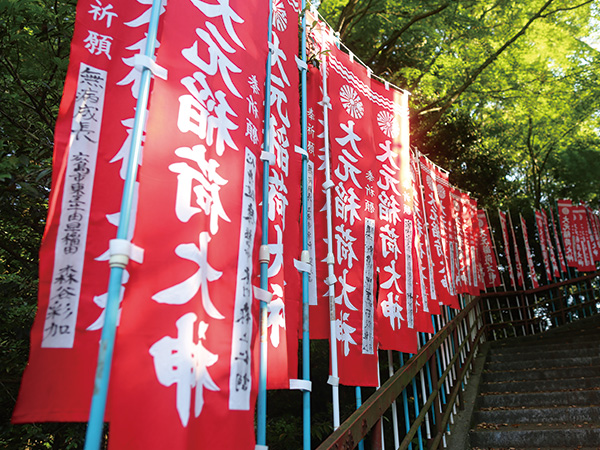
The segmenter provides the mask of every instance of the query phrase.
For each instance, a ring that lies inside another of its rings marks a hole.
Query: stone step
[[[561,350],[552,349],[552,350],[533,352],[528,352],[517,350],[511,352],[496,354],[489,353],[487,360],[489,362],[531,360],[537,360],[550,358],[555,359],[562,358],[591,357],[600,355],[600,344],[587,347],[578,347]],[[600,337],[598,339],[600,342]]]
[[[588,367],[564,367],[556,368],[536,369],[520,371],[515,370],[503,371],[494,371],[484,370],[482,377],[482,382],[497,382],[508,381],[531,380],[550,380],[583,377],[600,377],[600,366],[590,366]]]
[[[589,390],[558,392],[542,392],[528,393],[506,394],[483,394],[477,399],[479,408],[498,407],[524,407],[563,406],[587,406],[600,404],[600,390],[596,389],[587,389]]]
[[[512,408],[491,408],[477,411],[473,415],[472,423],[477,424],[485,423],[490,424],[510,424],[514,423],[518,424],[557,423],[565,422],[582,424],[591,423],[600,423],[600,407],[595,406],[593,407],[565,407],[531,408],[520,407]]]
[[[595,448],[600,445],[600,424],[560,423],[558,424],[518,424],[505,426],[494,424],[481,424],[470,432],[470,443],[472,447],[495,448],[520,448],[531,447],[535,448],[560,447],[567,447],[571,449],[576,449],[583,445]]]
[[[586,389],[592,388],[600,386],[600,377],[596,377],[586,378],[581,377],[577,378],[569,378],[550,380],[513,381],[492,382],[481,383],[480,390],[482,392],[512,393],[513,392],[528,392],[551,391]]]
[[[500,370],[526,370],[540,368],[571,367],[582,366],[600,366],[600,356],[586,356],[584,357],[560,358],[549,358],[525,360],[505,361],[494,361],[486,362],[485,366],[485,370],[497,371]]]
[[[490,350],[490,356],[501,355],[510,355],[516,353],[525,353],[534,354],[539,352],[552,351],[560,351],[577,350],[583,348],[591,348],[596,349],[600,348],[600,336],[595,334],[577,338],[572,336],[560,337],[553,341],[516,342],[509,346],[495,342]]]

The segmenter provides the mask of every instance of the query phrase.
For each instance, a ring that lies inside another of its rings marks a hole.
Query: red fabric
[[[416,155],[412,151],[410,154],[413,203],[414,227],[415,231],[414,256],[413,260],[414,264],[413,272],[414,282],[419,289],[416,289],[417,295],[415,298],[415,325],[418,331],[429,333],[434,333],[431,315],[437,312],[439,315],[439,303],[431,301],[428,289],[429,266],[427,256],[428,249],[426,232],[422,202],[422,193],[420,187],[419,163]]]
[[[477,254],[476,237],[479,233],[477,217],[477,204],[475,199],[472,199],[467,193],[461,193],[461,200],[463,223],[464,242],[467,271],[467,292],[472,295],[479,295],[480,291],[479,286],[479,276],[477,270]]]
[[[554,214],[552,208],[550,208],[550,218],[554,234],[555,247],[557,251],[557,256],[559,261],[561,274],[567,273],[567,269],[565,255],[563,252],[562,247],[557,229],[556,223],[554,218]],[[560,215],[559,218],[560,220]]]
[[[558,265],[558,261],[557,256],[550,234],[548,218],[546,213],[542,208],[541,213],[542,217],[547,248],[552,266],[552,275],[558,279],[560,278],[560,269]]]
[[[515,275],[512,263],[511,253],[509,239],[507,218],[505,213],[499,210],[498,210],[504,246],[504,253],[506,257],[509,274],[511,282],[511,287],[515,289],[517,288],[516,282]]]
[[[587,213],[585,207],[581,206],[576,206],[572,208],[574,231],[575,229],[575,237],[577,258],[577,266],[578,270],[583,272],[596,270],[593,258],[592,243],[592,238],[587,219]]]
[[[571,200],[559,200],[557,203],[558,212],[560,227],[566,262],[568,267],[578,267],[576,249],[576,236],[573,214],[572,210],[573,206]]]
[[[502,281],[498,269],[495,248],[492,239],[487,214],[485,210],[478,210],[477,215],[479,230],[479,259],[482,269],[484,287],[494,288],[501,285]]]
[[[539,287],[539,282],[538,282],[534,264],[532,256],[531,248],[529,242],[527,227],[526,223],[524,219],[521,214],[519,214],[521,226],[524,242],[529,272],[529,276],[532,283],[534,289]]]
[[[515,260],[516,271],[517,281],[520,287],[525,287],[525,280],[523,268],[516,239],[515,231],[510,213],[508,212],[509,227],[511,231],[513,244],[513,253]]]
[[[323,100],[324,96],[322,70],[311,65],[307,75],[307,118],[308,124],[307,137],[309,158],[313,165],[314,177],[314,184],[313,188],[314,196],[313,206],[314,218],[314,231],[316,278],[316,290],[315,297],[310,306],[310,339],[329,339],[331,334],[330,327],[329,286],[326,282],[329,275],[328,265],[326,260],[328,252],[327,233],[327,204],[325,190],[322,186],[326,180],[324,111]],[[321,34],[316,32],[321,30],[320,26],[313,31],[314,38],[321,42]],[[330,288],[335,293],[335,284]]]
[[[130,289],[126,292],[113,365],[110,450],[130,449],[254,448],[254,412],[257,378],[251,361],[257,361],[258,296],[253,295],[253,286],[259,286],[257,252],[260,241],[259,218],[262,136],[261,129],[267,47],[264,41],[248,38],[266,28],[267,13],[246,2],[234,1],[216,8],[201,2],[170,2],[164,17],[164,38],[157,53],[157,63],[169,69],[168,81],[156,80],[150,110],[144,164],[140,172],[139,216],[134,242],[145,250],[145,263],[131,270]],[[220,64],[211,66],[207,62],[220,52]]]
[[[547,240],[546,239],[546,234],[544,220],[543,216],[541,212],[536,210],[534,213],[535,217],[537,231],[545,270],[548,283],[552,282],[552,268],[550,264],[550,258]]]
[[[408,128],[408,95],[386,87],[377,80],[372,80],[373,100],[372,113],[370,117],[373,132],[375,164],[373,188],[377,190],[377,200],[376,204],[377,218],[376,262],[379,280],[376,316],[377,336],[382,349],[416,353],[418,344],[416,320],[418,307],[416,300],[420,295],[419,282],[414,278],[419,274],[414,269],[416,258],[412,189],[410,170],[410,156]]]
[[[441,312],[435,285],[435,277],[434,267],[432,261],[432,248],[429,231],[430,225],[426,214],[425,199],[420,160],[419,156],[411,153],[411,157],[413,161],[413,179],[414,211],[419,249],[419,259],[421,275],[420,279],[422,291],[422,303],[424,311],[438,316]]]
[[[341,383],[348,385],[377,386],[377,344],[374,333],[374,310],[375,278],[373,259],[375,204],[377,197],[374,161],[372,157],[373,141],[370,118],[372,114],[372,102],[368,96],[371,92],[370,81],[364,68],[350,61],[348,56],[333,46],[328,57],[328,91],[332,101],[329,139],[331,144],[332,178],[334,254],[336,259],[335,272],[336,280],[335,291],[338,365]],[[369,246],[365,245],[366,236],[371,240]],[[365,289],[365,280],[371,283]]]
[[[462,202],[461,193],[455,188],[451,186],[450,191],[450,209],[451,213],[449,221],[449,226],[451,230],[451,254],[454,264],[454,272],[451,267],[451,274],[453,271],[457,294],[468,293],[467,264],[465,245],[465,237],[463,225]]]
[[[450,244],[451,230],[449,219],[451,214],[450,195],[450,188],[447,175],[431,162],[425,158],[420,158],[420,163],[426,218],[427,218],[429,242],[431,246],[432,265],[434,269],[435,293],[439,302],[445,305],[458,305],[451,269],[451,248]]]
[[[302,302],[301,275],[295,267],[294,260],[299,260],[302,247],[301,227],[301,157],[296,151],[296,146],[300,146],[299,111],[298,71],[295,59],[298,49],[298,31],[296,25],[298,21],[298,2],[282,2],[273,17],[272,41],[274,50],[271,56],[270,123],[275,164],[269,166],[269,244],[271,257],[269,264],[269,291],[275,294],[269,308],[267,389],[284,389],[289,387],[289,379],[298,378],[298,339],[301,333],[301,306]],[[276,324],[283,324],[285,328],[281,328]]]
[[[586,207],[589,225],[592,238],[592,250],[594,261],[596,262],[600,261],[600,230],[598,226],[598,217],[591,209]]]
[[[133,67],[132,57],[144,48],[147,23],[142,16],[151,6],[138,3],[113,2],[113,8],[103,15],[93,0],[78,2],[69,66],[55,132],[52,188],[49,203],[49,212],[40,253],[38,312],[32,329],[30,359],[24,374],[20,392],[13,417],[14,422],[69,421],[87,421],[91,398],[109,274],[108,255],[109,240],[115,238],[127,159],[122,152],[128,152],[140,75]],[[53,340],[58,337],[72,340],[72,344],[59,344]],[[43,345],[45,328],[48,340]],[[92,155],[97,155],[94,169]],[[74,171],[69,173],[69,164]]]

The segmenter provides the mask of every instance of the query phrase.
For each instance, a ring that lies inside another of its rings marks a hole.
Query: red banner
[[[413,274],[414,282],[418,289],[416,289],[417,295],[415,298],[415,322],[417,330],[422,332],[433,333],[433,324],[431,319],[431,315],[440,313],[439,302],[431,300],[429,289],[429,278],[430,269],[427,256],[429,251],[427,240],[426,228],[422,202],[422,193],[420,187],[420,172],[418,158],[413,152],[410,152],[412,188],[414,225],[415,231],[414,258],[414,265]]]
[[[574,228],[572,208],[573,206],[571,201],[566,199],[557,201],[558,214],[563,245],[564,245],[565,256],[566,262],[568,267],[576,267],[578,266],[576,258],[576,236]]]
[[[422,288],[423,309],[431,314],[439,315],[441,312],[436,290],[434,269],[432,261],[432,252],[429,229],[431,225],[428,222],[426,213],[423,180],[419,154],[410,153],[413,160],[413,202],[414,211],[419,247],[419,258],[421,275],[420,280]]]
[[[150,108],[144,163],[140,173],[140,198],[134,243],[145,249],[144,265],[132,268],[117,338],[111,395],[110,449],[219,448],[254,449],[254,412],[257,378],[252,363],[256,358],[255,345],[259,291],[257,251],[260,237],[256,231],[258,225],[260,165],[265,69],[267,43],[250,37],[266,30],[267,13],[246,2],[231,2],[218,5],[195,1],[170,3],[164,18],[164,38],[157,54],[157,64],[169,69],[168,81],[156,80]]]
[[[509,227],[511,231],[513,244],[513,249],[515,261],[517,281],[520,286],[525,288],[525,278],[518,247],[516,239],[515,230],[510,213],[508,212]]]
[[[381,348],[411,353],[417,353],[417,337],[415,319],[416,298],[421,294],[415,288],[419,285],[415,277],[419,273],[414,271],[416,252],[414,241],[414,225],[408,125],[408,94],[399,92],[384,85],[378,81],[371,80],[373,111],[371,116],[376,158],[374,174],[377,193],[377,224],[378,237],[376,247],[376,258],[379,287],[376,315],[377,333]]]
[[[509,274],[512,288],[516,289],[517,286],[513,267],[512,262],[509,239],[507,218],[505,213],[500,210],[498,210],[504,247],[504,253],[506,257]]]
[[[300,260],[301,244],[300,226],[301,196],[301,157],[297,152],[300,140],[299,117],[299,78],[296,57],[298,50],[298,1],[275,2],[272,24],[270,99],[270,151],[276,159],[271,161],[269,172],[269,245],[271,257],[268,270],[269,290],[273,295],[268,308],[268,348],[267,389],[284,389],[289,387],[289,379],[298,378],[298,339],[301,333],[301,291],[300,276],[294,260]]]
[[[566,259],[562,249],[562,246],[560,240],[558,231],[554,217],[553,209],[550,207],[550,218],[552,225],[552,227],[554,234],[555,247],[557,251],[557,256],[560,266],[560,270],[562,274],[568,273],[567,272]]]
[[[600,261],[600,229],[598,229],[598,224],[597,220],[598,216],[594,214],[590,208],[586,207],[588,222],[590,229],[590,235],[592,238],[592,252],[594,263]]]
[[[451,271],[454,275],[456,290],[457,294],[468,293],[467,266],[465,247],[465,238],[463,225],[462,204],[461,192],[452,186],[450,189],[450,196],[451,214],[449,219],[451,251]]]
[[[544,219],[540,211],[535,210],[534,212],[539,241],[540,246],[542,254],[543,262],[546,273],[548,283],[552,283],[552,269],[550,263],[550,258],[548,248],[547,238],[546,233]]]
[[[577,258],[577,267],[579,271],[594,271],[595,267],[592,248],[592,238],[587,219],[587,214],[585,206],[575,206],[572,208],[573,226],[575,241],[575,246]]]
[[[52,188],[47,223],[40,252],[40,278],[38,311],[31,334],[31,351],[13,418],[15,422],[64,421],[86,421],[89,413],[101,329],[103,324],[109,274],[108,257],[109,240],[116,237],[120,206],[141,73],[133,66],[137,63],[133,56],[144,51],[150,6],[145,2],[114,2],[104,5],[99,2],[81,0],[78,4],[69,65],[55,133]],[[133,256],[134,264],[142,262],[142,250],[137,248]],[[123,290],[127,290],[127,273]]]
[[[529,242],[528,235],[527,226],[525,221],[521,214],[519,214],[522,232],[524,241],[527,263],[528,263],[529,275],[532,285],[534,289],[539,287],[539,282],[538,282],[534,264],[531,249]]]
[[[553,276],[560,280],[560,269],[559,269],[557,256],[551,237],[550,233],[548,217],[545,211],[542,208],[541,212],[543,220],[544,228],[546,239],[547,247],[550,259],[552,266]]]
[[[485,210],[478,210],[477,214],[479,229],[479,260],[482,267],[482,270],[484,286],[493,288],[501,285],[502,281],[498,270],[497,261],[495,253],[495,247],[492,240],[487,214]]]
[[[331,334],[331,320],[335,321],[335,316],[330,316],[329,295],[335,296],[336,283],[331,283],[327,259],[328,251],[328,227],[327,216],[333,212],[327,210],[332,207],[331,197],[332,189],[327,190],[326,181],[331,178],[330,160],[326,156],[326,146],[329,142],[325,137],[325,110],[329,113],[330,108],[328,95],[325,91],[327,82],[326,76],[327,54],[330,44],[331,30],[324,23],[313,20],[313,24],[310,35],[310,41],[312,45],[313,56],[321,59],[319,68],[309,65],[309,70],[307,76],[307,150],[309,157],[309,178],[313,178],[314,182],[309,184],[309,196],[312,191],[313,201],[308,203],[309,211],[309,232],[312,236],[308,244],[314,246],[314,256],[311,249],[311,259],[314,263],[315,280],[309,284],[312,294],[310,298],[310,339],[329,339]]]
[[[433,298],[437,297],[438,301],[445,305],[458,305],[452,274],[450,236],[449,218],[451,214],[450,200],[450,187],[447,174],[423,156],[420,160],[420,166],[422,174],[422,186],[425,198],[424,202],[426,217],[428,225],[428,235],[431,246],[431,260],[435,284],[431,294]]]
[[[477,238],[479,231],[477,216],[477,202],[465,193],[461,193],[461,202],[463,222],[463,233],[465,237],[465,249],[467,272],[467,289],[468,293],[475,296],[480,294],[480,290],[479,275],[477,269]]]
[[[332,99],[330,134],[332,169],[333,223],[336,287],[336,315],[338,354],[340,382],[347,385],[377,386],[377,345],[374,326],[375,322],[375,271],[374,258],[377,193],[375,160],[365,156],[374,148],[371,123],[372,107],[370,80],[364,68],[352,62],[348,56],[333,46],[328,57],[328,71],[329,94]]]

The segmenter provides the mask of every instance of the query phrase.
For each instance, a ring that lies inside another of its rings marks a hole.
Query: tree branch
[[[413,25],[418,22],[443,11],[450,5],[450,3],[446,3],[437,8],[415,16],[411,19],[399,29],[393,32],[389,38],[377,48],[368,60],[367,64],[372,64],[379,55],[383,56],[387,54],[402,34],[408,30]]]
[[[430,105],[427,105],[418,112],[421,115],[431,112],[432,116],[430,117],[426,126],[419,133],[418,139],[426,135],[461,95],[472,85],[485,69],[489,66],[508,48],[522,36],[524,35],[533,22],[543,17],[546,10],[550,7],[554,0],[547,0],[540,8],[526,23],[523,27],[491,55],[467,77],[464,83],[448,95],[440,108],[432,111]]]

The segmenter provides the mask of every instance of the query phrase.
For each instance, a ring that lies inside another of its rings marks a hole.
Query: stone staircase
[[[481,378],[480,388],[471,422],[470,447],[475,449],[600,449],[600,314],[538,335],[502,340],[492,343]]]

